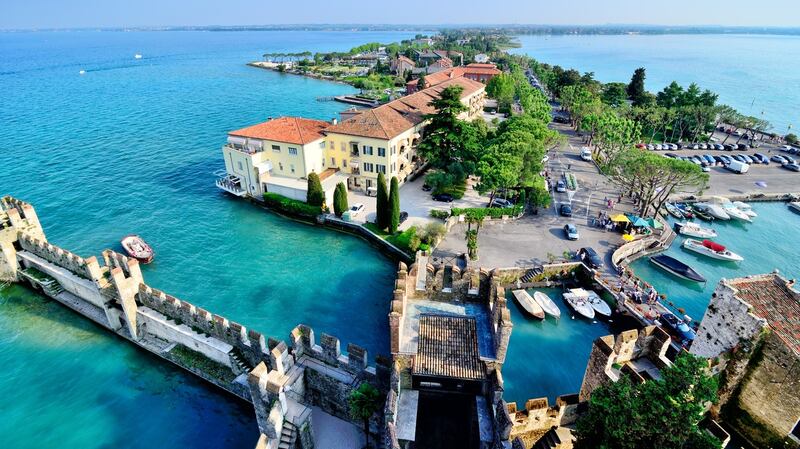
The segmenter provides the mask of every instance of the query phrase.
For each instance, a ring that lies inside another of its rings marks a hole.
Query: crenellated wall
[[[52,264],[65,269],[78,276],[91,281],[100,286],[104,273],[99,264],[96,257],[92,256],[85,259],[69,251],[56,246],[44,240],[35,237],[26,233],[21,233],[19,237],[19,244],[22,250],[29,252],[39,257]]]

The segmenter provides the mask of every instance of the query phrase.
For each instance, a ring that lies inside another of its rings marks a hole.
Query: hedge
[[[304,202],[288,198],[278,194],[268,192],[264,194],[264,199],[267,206],[281,212],[291,215],[309,218],[315,218],[323,212],[320,207],[310,205]]]
[[[502,216],[516,216],[518,212],[517,208],[453,208],[450,215],[455,216],[464,215],[476,219],[482,219],[487,217],[494,218],[502,218]]]

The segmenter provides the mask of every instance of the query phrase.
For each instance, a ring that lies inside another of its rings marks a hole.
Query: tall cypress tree
[[[325,201],[325,193],[322,188],[320,180],[316,173],[313,172],[308,175],[307,190],[307,200],[306,202],[310,205],[317,206],[321,207]]]
[[[334,196],[334,211],[336,216],[341,217],[348,208],[347,190],[345,184],[341,182],[336,185]]]
[[[399,183],[397,177],[392,177],[389,198],[390,215],[389,220],[389,232],[393,234],[396,232],[399,225],[400,206],[399,199]]]
[[[389,201],[385,177],[383,173],[379,173],[377,180],[376,219],[376,223],[380,229],[386,229],[389,225]]]
[[[628,97],[633,103],[634,106],[640,106],[644,96],[645,96],[645,81],[646,75],[645,68],[641,67],[636,69],[626,90]]]

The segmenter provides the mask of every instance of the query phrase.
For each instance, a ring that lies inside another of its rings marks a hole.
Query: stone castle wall
[[[101,269],[96,257],[92,256],[85,259],[69,251],[54,245],[44,240],[37,238],[26,233],[22,233],[19,237],[19,244],[22,249],[35,255],[54,265],[65,269],[78,276],[89,280],[99,284],[100,280],[103,276],[103,272]]]
[[[723,282],[719,282],[713,293],[710,303],[706,310],[696,337],[691,346],[690,353],[707,358],[714,358],[734,348],[742,342],[754,339],[767,324],[766,320],[750,313],[750,305],[737,298],[735,289]]]

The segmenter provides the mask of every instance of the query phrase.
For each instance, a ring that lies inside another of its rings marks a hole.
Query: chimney
[[[331,123],[332,125],[336,125],[338,123],[338,119],[334,117],[334,118],[331,119]]]

